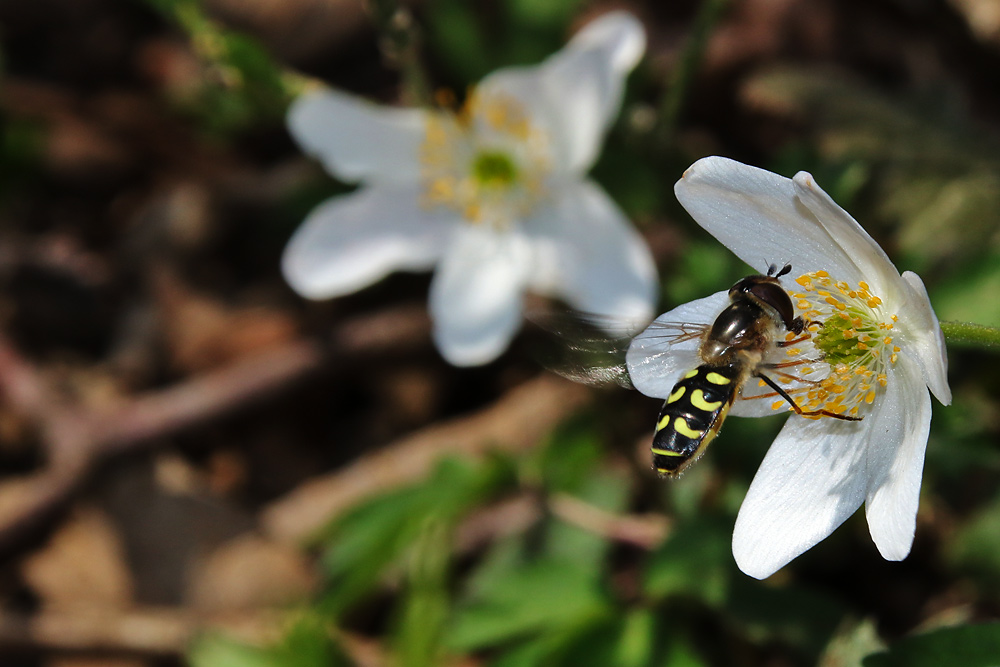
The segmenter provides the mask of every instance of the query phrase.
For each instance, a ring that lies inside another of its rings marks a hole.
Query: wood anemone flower
[[[291,287],[307,298],[321,299],[352,293],[397,270],[434,270],[429,301],[437,348],[450,363],[463,366],[488,363],[504,351],[521,324],[521,302],[526,291],[563,298],[574,308],[642,326],[652,317],[657,289],[656,269],[647,246],[612,200],[586,175],[596,158],[604,135],[620,108],[625,79],[644,53],[645,37],[641,24],[629,13],[611,12],[589,23],[561,50],[537,66],[500,69],[487,77],[470,92],[461,110],[384,108],[331,88],[308,93],[294,102],[288,114],[289,131],[304,150],[320,159],[329,172],[342,180],[361,183],[357,191],[330,199],[313,210],[288,243],[283,259],[283,272]]]
[[[829,535],[864,503],[871,536],[884,559],[901,560],[908,555],[913,541],[923,464],[931,416],[930,392],[946,405],[951,403],[944,338],[921,279],[911,271],[900,274],[881,248],[848,213],[835,203],[805,171],[791,179],[720,157],[708,157],[693,164],[674,187],[678,199],[695,220],[744,261],[763,273],[771,262],[792,264],[792,273],[782,280],[798,315],[810,322],[804,342],[770,350],[767,362],[790,362],[783,386],[803,410],[849,415],[860,421],[791,415],[766,455],[741,506],[733,536],[733,554],[741,570],[756,578],[766,578]],[[698,339],[671,345],[658,335],[655,323],[632,343],[628,368],[635,387],[648,395],[665,398],[682,372],[698,366]],[[751,379],[729,413],[736,416],[761,416],[791,409],[787,401],[774,399],[768,387]],[[725,291],[681,306],[660,317],[657,322],[712,322],[729,301]]]

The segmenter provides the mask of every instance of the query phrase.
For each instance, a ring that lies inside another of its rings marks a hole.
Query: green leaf
[[[329,592],[324,601],[324,607],[331,613],[340,613],[372,589],[401,558],[422,533],[428,524],[439,521],[450,524],[510,480],[508,471],[493,460],[475,465],[454,460],[444,460],[428,478],[420,484],[375,498],[356,508],[333,526],[323,540],[326,547],[322,562],[330,580]]]
[[[182,110],[198,118],[208,132],[223,135],[243,130],[259,122],[273,122],[282,117],[290,100],[304,88],[303,79],[298,75],[282,68],[258,42],[249,36],[226,28],[207,16],[198,0],[146,0],[150,5],[174,21],[188,36],[192,50],[204,66],[202,71],[183,87],[168,92],[172,102]]]
[[[588,482],[606,453],[598,434],[596,420],[589,416],[584,416],[570,421],[556,429],[549,437],[541,451],[539,462],[541,483],[549,493],[562,492],[576,495]]]
[[[979,509],[956,533],[944,551],[945,557],[954,567],[977,574],[980,585],[986,584],[995,589],[1000,588],[1000,497],[991,503]]]
[[[654,598],[662,598],[673,595],[690,595],[713,606],[721,604],[725,600],[734,569],[731,553],[732,520],[714,519],[703,516],[695,520],[677,525],[668,538],[650,558],[645,571],[643,588],[647,595]]]
[[[651,663],[655,641],[655,617],[649,609],[631,609],[622,620],[621,628],[616,642],[614,659],[611,664],[621,667],[640,667]],[[677,664],[671,660],[670,665]]]
[[[847,611],[843,602],[823,592],[799,586],[776,587],[742,576],[733,579],[726,607],[727,613],[745,628],[744,632],[761,642],[781,640],[815,657],[823,650]]]
[[[603,536],[562,520],[553,520],[545,537],[545,553],[553,559],[573,564],[591,572],[596,578],[604,568],[606,555],[610,546],[609,541]],[[596,474],[577,490],[577,495],[562,497],[571,502],[579,501],[596,509],[612,513],[619,513],[625,510],[629,492],[629,481],[625,470],[617,471],[609,470],[601,474]]]
[[[845,624],[829,642],[816,667],[848,667],[860,665],[864,657],[874,652],[885,648],[885,644],[879,637],[873,620]]]
[[[443,648],[442,644],[449,612],[450,600],[447,584],[450,563],[451,537],[449,527],[441,522],[430,522],[425,528],[410,556],[399,621],[395,630],[394,643],[397,664],[401,667],[435,667],[442,663]]]
[[[730,287],[739,278],[748,274],[747,266],[717,241],[693,241],[687,245],[678,260],[676,270],[671,278],[666,284],[667,297],[670,303],[684,303]]]
[[[343,654],[330,642],[328,629],[316,616],[306,615],[293,621],[282,640],[273,646],[259,647],[247,645],[219,634],[208,634],[195,641],[189,652],[188,659],[191,667],[336,667],[347,664]]]
[[[568,25],[582,3],[582,0],[507,0],[507,6],[512,18],[518,23],[528,25],[553,29],[562,29]]]
[[[964,667],[994,667],[1000,663],[1000,623],[986,623],[941,629],[905,639],[895,643],[886,651],[869,656],[863,660],[864,667],[949,667],[953,665]]]
[[[462,85],[467,85],[477,82],[493,69],[493,61],[490,51],[493,34],[485,31],[476,12],[477,5],[459,0],[436,0],[428,4],[427,21],[429,38],[428,45],[436,54],[441,62],[456,75]]]
[[[223,636],[213,634],[204,636],[197,640],[189,650],[188,660],[191,667],[280,667],[267,652],[260,648],[249,646]]]
[[[608,602],[591,573],[572,564],[553,560],[542,560],[519,565],[515,562],[508,563],[508,567],[491,569],[488,577],[479,577],[471,600],[458,609],[451,627],[449,642],[452,647],[459,650],[471,650],[495,645],[536,632],[575,626],[600,615],[607,608]]]
[[[492,667],[609,667],[637,667],[651,664],[653,639],[651,617],[648,611],[642,610],[630,613],[611,612],[576,625],[562,626],[519,643],[504,651],[494,663]]]

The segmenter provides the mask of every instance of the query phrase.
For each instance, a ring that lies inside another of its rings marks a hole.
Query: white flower
[[[561,50],[536,67],[507,68],[494,72],[470,92],[465,106],[457,113],[434,110],[379,107],[342,92],[326,90],[305,95],[294,103],[287,117],[291,133],[305,151],[319,158],[329,172],[344,180],[361,182],[359,190],[324,202],[311,213],[286,246],[282,270],[291,287],[304,296],[319,299],[352,293],[396,270],[425,270],[436,266],[429,299],[436,344],[447,361],[460,366],[490,362],[505,349],[521,323],[521,303],[525,290],[563,298],[573,307],[641,324],[649,321],[656,294],[656,269],[645,243],[606,194],[585,175],[597,156],[602,137],[620,107],[625,77],[642,56],[646,40],[640,23],[628,13],[612,12],[590,23]]]
[[[788,378],[770,371],[804,410],[822,410],[860,417],[860,421],[791,415],[765,457],[738,514],[733,540],[733,554],[742,571],[757,578],[767,577],[830,534],[864,503],[871,536],[884,559],[902,560],[912,545],[931,410],[928,388],[944,405],[951,403],[944,338],[922,282],[912,271],[900,274],[876,242],[803,171],[790,179],[724,158],[710,157],[693,164],[675,186],[676,196],[696,221],[750,266],[763,273],[771,262],[779,266],[790,262],[793,272],[783,280],[798,314],[810,322],[810,339],[789,347],[775,347],[765,361],[787,361]],[[639,391],[665,398],[681,373],[700,365],[697,339],[670,345],[657,333],[655,324],[633,342],[628,359],[630,375]],[[729,413],[738,416],[760,416],[791,407],[752,377]],[[711,323],[729,301],[726,291],[683,305],[658,318],[657,322]]]

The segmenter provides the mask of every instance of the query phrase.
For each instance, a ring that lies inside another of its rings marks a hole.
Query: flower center
[[[435,114],[428,120],[420,154],[423,189],[422,205],[429,207],[444,206],[457,210],[468,224],[486,224],[503,230],[530,212],[544,195],[544,183],[550,172],[548,156],[549,152],[547,137],[532,122],[522,105],[512,98],[497,94],[483,94],[472,90],[463,108],[454,113]]]
[[[508,154],[503,152],[486,150],[478,153],[473,160],[472,171],[477,182],[484,187],[508,187],[517,180],[517,166]]]
[[[892,365],[896,363],[900,347],[894,344],[894,327],[898,316],[884,312],[882,299],[871,293],[868,284],[862,281],[856,286],[832,279],[825,270],[805,274],[796,279],[799,290],[789,292],[808,324],[807,329],[814,351],[804,351],[800,348],[789,347],[786,351],[790,357],[801,357],[803,385],[793,393],[801,408],[808,411],[822,410],[853,416],[870,406],[887,387]],[[821,372],[828,366],[827,375],[818,381],[806,379],[808,375]],[[805,365],[810,361],[821,361],[821,369]]]

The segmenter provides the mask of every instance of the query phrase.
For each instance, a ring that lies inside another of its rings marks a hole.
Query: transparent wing
[[[703,335],[730,301],[727,290],[679,306],[657,318],[652,324],[634,338],[626,353],[626,367],[633,386],[646,395],[659,398],[665,398],[682,375],[701,364],[699,349]]]
[[[625,355],[636,333],[635,327],[624,321],[600,315],[575,311],[529,311],[526,318],[539,327],[545,334],[543,347],[540,351],[542,365],[556,374],[579,383],[602,386],[615,385],[630,389],[634,388],[629,378],[625,362]]]

